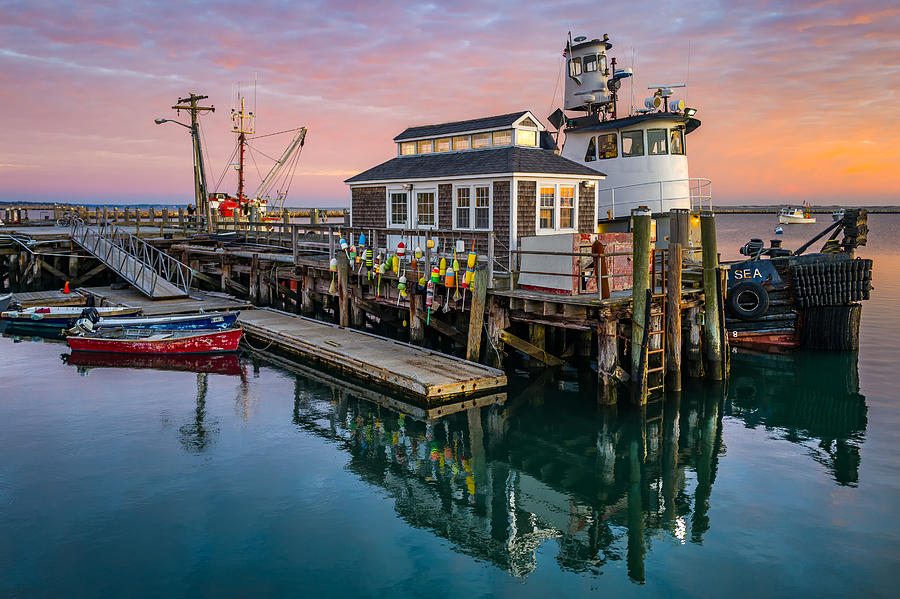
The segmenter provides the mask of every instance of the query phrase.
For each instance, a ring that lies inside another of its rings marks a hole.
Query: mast
[[[238,175],[238,184],[237,197],[239,205],[245,201],[244,188],[244,159],[246,140],[246,136],[254,133],[253,122],[254,114],[245,110],[245,106],[244,97],[240,98],[240,111],[232,109],[233,131],[238,133],[239,152]]]

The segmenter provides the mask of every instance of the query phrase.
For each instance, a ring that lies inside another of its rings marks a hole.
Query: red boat
[[[75,351],[66,357],[66,362],[72,366],[92,368],[117,368],[162,370],[240,376],[243,372],[238,356],[233,353],[213,354],[125,354]]]
[[[117,329],[67,338],[68,345],[74,350],[80,351],[149,354],[210,354],[236,351],[243,331],[237,328],[228,330],[158,331],[142,329]]]

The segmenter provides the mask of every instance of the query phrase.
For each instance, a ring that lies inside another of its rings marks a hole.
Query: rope
[[[253,350],[260,352],[264,352],[275,343],[274,339],[270,340],[268,344],[264,348],[260,348],[254,347],[252,343],[250,342],[249,338],[246,334],[243,335],[241,340],[248,346]]]

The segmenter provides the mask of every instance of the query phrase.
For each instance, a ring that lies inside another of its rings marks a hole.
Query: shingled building
[[[597,221],[596,196],[597,182],[605,177],[604,173],[560,156],[552,137],[529,110],[472,120],[408,128],[396,137],[397,156],[346,180],[351,189],[351,226],[411,230],[435,229],[444,232],[492,232],[503,245],[515,248],[517,239],[527,236],[566,233],[594,233]]]

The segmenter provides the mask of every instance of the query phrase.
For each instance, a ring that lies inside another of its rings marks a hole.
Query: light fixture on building
[[[692,117],[696,114],[697,110],[698,109],[694,108],[686,107],[684,110],[684,115],[688,117]]]
[[[403,184],[402,187],[405,191],[411,191],[413,188],[413,184],[409,183],[405,184]]]
[[[582,185],[589,188],[594,186],[595,184],[595,182],[591,180],[584,180],[583,182],[582,180]]]

